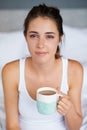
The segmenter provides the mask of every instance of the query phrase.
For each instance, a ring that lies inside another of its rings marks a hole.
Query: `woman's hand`
[[[65,116],[73,109],[73,105],[68,95],[65,94],[61,92],[60,94],[64,95],[62,96],[60,96],[57,104],[57,111],[64,116]]]

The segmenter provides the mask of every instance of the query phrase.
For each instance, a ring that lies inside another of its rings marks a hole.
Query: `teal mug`
[[[37,89],[37,108],[39,113],[47,115],[50,114],[54,114],[52,113],[56,112],[57,104],[59,97],[59,96],[63,96],[60,94],[58,94],[57,90],[55,88],[47,87],[44,87]]]

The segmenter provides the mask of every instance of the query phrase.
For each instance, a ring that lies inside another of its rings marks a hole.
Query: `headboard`
[[[3,9],[1,10],[0,11],[0,32],[4,32],[15,31],[23,29],[23,26],[24,20],[29,10],[30,9],[11,9],[13,10],[9,9],[11,10],[7,9]],[[86,7],[85,9],[80,8],[82,9],[78,8],[80,9],[68,9],[70,8],[66,9],[66,8],[64,9],[60,9],[60,11],[62,15],[65,26],[66,25],[79,28],[87,28],[87,11]]]
[[[23,26],[24,20],[29,10],[30,9],[34,6],[39,4],[43,4],[44,3],[48,5],[57,7],[59,8],[63,18],[64,24],[70,26],[80,28],[87,28],[87,0],[71,0],[73,1],[67,0],[38,0],[34,1],[36,0],[2,0],[0,3],[0,32],[4,32],[15,31],[23,29]]]

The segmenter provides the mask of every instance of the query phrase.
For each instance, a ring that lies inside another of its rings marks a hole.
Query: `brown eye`
[[[31,33],[30,38],[35,38],[36,36],[36,34],[32,34]]]
[[[53,39],[55,37],[52,35],[47,35],[48,40],[49,39]]]

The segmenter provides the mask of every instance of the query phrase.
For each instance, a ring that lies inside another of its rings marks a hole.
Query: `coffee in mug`
[[[46,95],[52,95],[56,93],[57,92],[55,92],[51,90],[44,90],[38,93],[41,93],[39,94]]]

